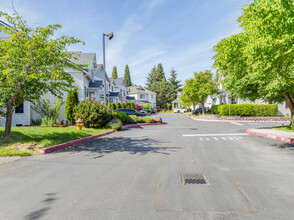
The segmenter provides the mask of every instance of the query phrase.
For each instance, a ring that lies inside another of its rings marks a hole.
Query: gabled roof
[[[73,58],[70,59],[70,61],[74,63],[79,65],[84,64],[88,65],[86,67],[86,68],[90,68],[93,63],[94,63],[96,56],[96,54],[94,53],[84,53],[76,51],[71,51],[73,52],[69,51],[73,54]],[[76,58],[78,59],[74,59],[74,57]]]
[[[122,86],[127,87],[125,81],[126,80],[122,77],[118,77],[120,78],[110,78],[110,83],[114,84],[116,86]]]
[[[103,86],[103,80],[93,80],[95,81],[90,81],[89,84],[89,88],[102,88]]]
[[[148,93],[151,94],[155,94],[157,93],[147,90],[149,89],[144,88],[141,86],[132,86],[128,87],[129,89],[129,94],[144,94]]]

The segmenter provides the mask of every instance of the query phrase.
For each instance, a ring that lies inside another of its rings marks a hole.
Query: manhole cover
[[[187,184],[201,184],[208,185],[208,182],[206,177],[205,174],[193,173],[181,173],[182,184],[184,185]]]

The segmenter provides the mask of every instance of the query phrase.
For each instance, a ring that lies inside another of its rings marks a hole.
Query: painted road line
[[[243,124],[236,122],[230,122],[231,124],[240,125],[238,126],[243,126]]]
[[[216,136],[246,136],[251,134],[245,133],[228,133],[226,134],[185,134],[182,136],[187,137],[201,137]]]

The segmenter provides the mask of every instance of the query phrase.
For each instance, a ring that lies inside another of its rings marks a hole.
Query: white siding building
[[[135,104],[142,106],[146,104],[150,104],[151,106],[155,108],[156,106],[156,93],[153,92],[146,89],[141,86],[130,86],[132,87],[128,87],[129,91],[129,96],[135,98]]]

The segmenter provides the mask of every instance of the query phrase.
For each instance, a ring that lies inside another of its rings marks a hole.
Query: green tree
[[[155,66],[154,66],[149,74],[147,78],[146,88],[151,91],[157,93],[158,86],[157,77],[157,70]]]
[[[162,79],[165,79],[166,80],[164,71],[161,63],[159,63],[157,67],[157,77],[156,75],[157,79],[157,82],[160,83]]]
[[[131,86],[132,86],[131,78],[129,68],[127,64],[125,68],[125,72],[124,76],[125,82],[128,87]]]
[[[177,93],[179,90],[181,86],[180,82],[181,81],[177,80],[177,74],[175,70],[173,68],[170,72],[169,84],[171,88],[169,89],[171,90],[170,97],[170,102],[176,99],[177,97]]]
[[[194,78],[192,78],[187,80],[186,81],[183,90],[184,93],[182,94],[180,98],[182,103],[181,104],[185,106],[188,106],[192,104],[194,110],[197,104],[201,102],[200,98],[197,93],[198,88],[196,86],[197,84]]]
[[[74,110],[75,106],[79,104],[79,99],[77,90],[76,88],[68,91],[68,93],[65,108],[65,114],[66,118],[70,121],[73,126],[74,124],[75,117],[74,113]]]
[[[160,108],[164,108],[169,101],[170,95],[169,97],[170,91],[170,87],[167,81],[166,81],[163,77],[161,81],[158,85],[158,91],[156,97],[156,102],[157,106],[160,106]]]
[[[54,95],[61,97],[62,92],[71,88],[74,81],[71,75],[63,69],[68,68],[79,69],[79,67],[73,63],[67,61],[73,57],[71,53],[66,51],[67,46],[81,42],[81,41],[72,37],[62,36],[58,38],[53,36],[55,30],[61,28],[61,25],[50,25],[46,27],[28,27],[26,21],[17,16],[9,16],[7,13],[0,11],[0,18],[4,17],[10,25],[10,27],[4,26],[0,26],[0,30],[10,35],[10,39],[6,41],[0,39],[0,85],[1,89],[0,104],[0,108],[6,108],[6,111],[1,113],[6,119],[4,137],[7,138],[11,136],[11,130],[12,118],[14,107],[25,101],[35,102],[35,100],[39,100],[44,93],[50,92]]]
[[[116,79],[118,77],[117,72],[117,68],[115,65],[113,68],[112,74],[112,78]]]
[[[216,82],[212,79],[213,75],[210,70],[205,70],[207,71],[197,73],[196,71],[194,77],[194,78],[187,80],[183,90],[184,94],[182,95],[181,99],[184,103],[191,102],[193,106],[193,109],[195,109],[195,105],[200,102],[202,106],[202,113],[204,114],[205,112],[204,107],[204,103],[208,96],[213,94],[217,92],[218,90]]]
[[[294,4],[293,0],[255,0],[254,2],[245,6],[241,15],[238,20],[241,24],[240,26],[242,30],[239,34],[234,35],[219,42],[214,48],[216,54],[214,57],[214,66],[221,75],[225,89],[229,91],[231,95],[237,94],[241,98],[248,99],[252,101],[262,98],[266,99],[270,102],[279,102],[286,101],[293,117],[294,113],[294,67],[293,63],[294,55],[294,50],[293,46],[294,38],[293,30],[294,24]]]
[[[116,102],[116,109],[122,108],[121,107],[121,103],[120,102]]]

